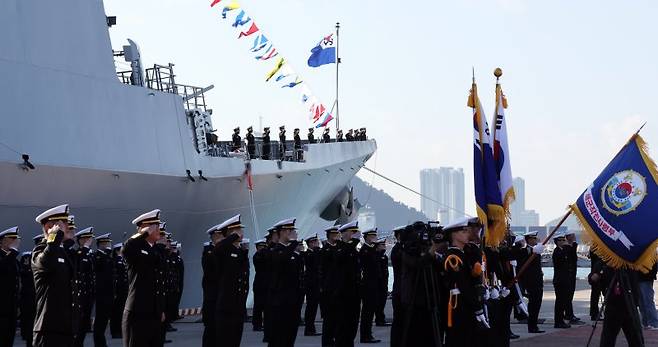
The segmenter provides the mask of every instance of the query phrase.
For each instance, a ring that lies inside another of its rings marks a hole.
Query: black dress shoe
[[[574,319],[570,320],[569,324],[574,325],[584,325],[587,324],[579,319],[577,320],[572,320]]]
[[[554,325],[554,328],[559,329],[564,329],[571,328],[571,325],[568,324],[563,322],[559,322]]]
[[[528,331],[528,333],[536,334],[539,333],[543,333],[546,331],[541,330],[538,328],[529,328]]]
[[[360,341],[362,343],[378,343],[382,341],[378,339],[376,339],[373,337],[370,337],[366,338],[361,338]]]
[[[520,338],[520,336],[512,333],[512,334],[509,335],[509,339],[513,340],[516,339]]]
[[[323,334],[313,331],[311,332],[304,332],[304,336],[320,336]]]

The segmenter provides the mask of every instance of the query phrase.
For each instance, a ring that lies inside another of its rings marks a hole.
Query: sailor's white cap
[[[210,246],[211,244],[211,242],[209,241],[207,241],[203,243],[203,246]]]
[[[518,236],[515,236],[514,243],[518,243],[522,241],[524,241],[524,236],[520,235],[516,235]]]
[[[238,214],[228,219],[222,223],[217,226],[218,231],[223,231],[239,227],[244,228],[244,225],[241,224],[240,219],[241,218],[240,214]]]
[[[49,209],[38,215],[35,219],[37,223],[43,224],[49,221],[62,220],[68,220],[69,210],[69,204],[63,204]]]
[[[295,226],[296,218],[288,218],[290,219],[285,219],[278,222],[273,226],[276,230],[287,229],[296,229]]]
[[[250,243],[250,239],[246,238],[243,238],[240,243],[243,244],[248,244]]]
[[[374,228],[370,228],[363,232],[362,233],[363,236],[372,235],[377,235],[377,229],[376,227]]]
[[[89,237],[94,237],[93,232],[94,227],[88,227],[86,228],[81,230],[74,235],[76,238]]]
[[[96,242],[109,242],[111,241],[110,237],[111,233],[105,233],[107,234],[103,234],[96,237]]]
[[[18,234],[19,229],[18,226],[15,226],[0,232],[0,239],[5,238],[3,237],[11,238],[20,239],[20,236]]]
[[[113,245],[113,249],[121,248],[123,245],[122,243],[118,243]]]
[[[211,235],[219,231],[220,230],[219,228],[220,224],[217,224],[208,229],[206,232],[209,235]]]
[[[553,238],[554,240],[560,238],[565,238],[565,236],[566,236],[564,232],[560,231],[558,232],[556,232],[553,236]]]
[[[264,239],[259,239],[261,240],[257,240],[255,243],[255,245],[266,245],[267,243],[268,242]]]
[[[344,224],[343,225],[339,227],[338,231],[342,233],[342,232],[353,231],[359,231],[358,228],[358,220],[354,220],[354,221]]]
[[[333,225],[323,230],[327,233],[331,233],[334,232],[338,233],[338,230],[340,226],[336,225]]]
[[[386,239],[388,238],[385,237],[381,237],[376,240],[376,244],[384,244],[386,243]]]
[[[160,212],[162,212],[158,209],[157,209],[150,211],[143,214],[139,216],[132,221],[132,224],[139,226],[151,224],[159,224],[160,222]]]
[[[310,242],[319,240],[318,235],[316,234],[310,236],[305,239],[306,242]]]
[[[527,232],[523,235],[525,238],[530,237],[537,237],[538,235],[538,231],[529,231]]]
[[[445,231],[464,228],[470,225],[479,224],[479,219],[476,217],[465,217],[457,220],[445,226],[444,226],[443,230]]]

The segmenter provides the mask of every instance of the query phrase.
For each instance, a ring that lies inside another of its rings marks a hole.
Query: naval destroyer
[[[120,52],[113,51],[108,29],[116,20],[105,15],[103,0],[2,0],[0,4],[0,175],[0,221],[6,228],[18,224],[26,240],[21,248],[30,248],[28,240],[40,231],[33,218],[41,211],[62,203],[69,203],[79,226],[94,226],[99,233],[111,232],[116,243],[135,232],[130,221],[142,212],[156,208],[161,209],[168,228],[182,244],[186,268],[182,308],[200,305],[201,254],[202,243],[208,240],[205,230],[238,213],[242,214],[247,237],[254,240],[263,236],[265,229],[283,218],[297,217],[301,235],[317,231],[308,229],[320,218],[331,220],[355,214],[350,208],[349,182],[376,150],[375,140],[335,143],[304,144],[302,161],[291,160],[291,153],[278,154],[276,141],[272,143],[272,160],[251,160],[249,165],[254,189],[250,199],[245,172],[247,161],[243,152],[235,152],[225,143],[213,141],[211,111],[204,100],[211,87],[195,87],[176,83],[172,65],[143,66],[137,45],[132,41]],[[117,71],[114,61],[117,57],[131,63],[130,71]]]

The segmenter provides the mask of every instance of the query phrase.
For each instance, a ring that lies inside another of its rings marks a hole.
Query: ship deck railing
[[[280,141],[270,141],[270,147],[268,151],[260,138],[256,138],[255,145],[254,158],[269,160],[285,161],[304,162],[305,153],[311,141],[305,140],[301,140],[301,148],[295,151],[294,140],[285,141],[285,148],[281,145]],[[232,141],[220,141],[208,146],[207,154],[214,157],[242,158],[247,159],[248,155],[248,150],[245,141],[241,141],[240,146],[236,147]],[[336,142],[336,139],[331,139],[329,142],[317,141],[313,143],[319,145]]]

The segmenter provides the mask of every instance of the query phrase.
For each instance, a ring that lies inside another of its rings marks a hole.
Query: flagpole
[[[340,23],[336,21],[336,79],[335,83],[336,87],[335,104],[336,126],[336,131],[340,130],[339,121],[339,107],[338,103],[339,81],[339,66],[340,62],[339,53],[339,35]]]

